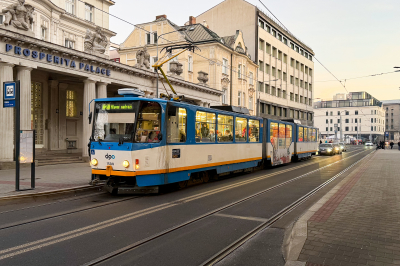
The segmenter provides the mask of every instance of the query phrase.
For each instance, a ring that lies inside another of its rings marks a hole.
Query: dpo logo
[[[109,160],[114,159],[115,159],[115,156],[113,155],[109,155],[108,152],[105,156],[105,158]]]

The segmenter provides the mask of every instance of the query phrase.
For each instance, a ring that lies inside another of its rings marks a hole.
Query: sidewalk
[[[44,192],[64,189],[83,186],[87,186],[91,178],[91,169],[88,163],[74,163],[70,164],[63,164],[43,166],[36,167],[36,186],[35,190],[16,192],[15,189],[15,169],[5,170],[0,170],[0,198],[3,197],[23,194],[32,193]],[[20,189],[30,188],[31,180],[30,167],[26,168],[21,168],[20,175]]]
[[[292,236],[297,234],[297,238],[293,236],[286,265],[329,266],[357,266],[374,265],[378,266],[395,265],[400,265],[400,151],[394,150],[379,150],[359,164],[355,170],[300,218],[292,230]],[[302,227],[305,234],[302,249],[300,244]]]

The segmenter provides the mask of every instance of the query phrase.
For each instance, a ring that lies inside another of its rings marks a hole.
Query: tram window
[[[292,125],[286,125],[286,148],[289,148],[291,144],[292,140]]]
[[[305,127],[304,130],[304,137],[303,141],[305,142],[308,141],[308,128]]]
[[[219,115],[218,116],[218,131],[217,129],[218,137],[218,142],[232,142],[233,140],[233,116]]]
[[[143,101],[140,102],[135,139],[136,142],[145,143],[151,142],[152,143],[160,142],[159,135],[161,131],[161,107],[158,103],[154,102],[147,102]]]
[[[93,137],[95,141],[99,141],[118,142],[122,138],[123,141],[131,142],[133,137],[135,118],[135,112],[137,109],[137,103],[127,102],[100,102],[95,104],[95,113],[94,120]]]
[[[168,115],[167,134],[167,142],[170,143],[179,143],[186,142],[187,130],[187,112],[185,108],[181,108],[173,106],[169,106],[171,107],[168,107]]]
[[[279,149],[284,149],[286,145],[286,128],[285,124],[280,123],[279,126]]]
[[[278,123],[275,123],[271,122],[270,125],[270,141],[272,145],[272,146],[277,148],[278,142]]]
[[[254,120],[250,119],[249,122],[249,128],[248,133],[250,142],[259,142],[259,129],[260,121],[258,120]]]
[[[247,140],[247,119],[245,118],[236,117],[235,126],[235,141],[238,142],[246,142]]]
[[[303,127],[298,127],[298,142],[303,142]]]
[[[316,142],[316,129],[312,129],[311,141]]]
[[[214,113],[210,113],[201,111],[197,111],[196,114],[196,129],[195,127],[196,134],[195,132],[196,136],[195,135],[196,142],[215,142],[215,126],[216,114]]]

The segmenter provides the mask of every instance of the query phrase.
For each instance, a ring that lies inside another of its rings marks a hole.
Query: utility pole
[[[342,125],[342,115],[340,111],[340,142],[344,141],[343,140],[343,136]]]

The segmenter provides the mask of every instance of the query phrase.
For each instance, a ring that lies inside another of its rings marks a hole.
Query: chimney
[[[196,17],[190,16],[189,19],[189,25],[193,25],[196,24]]]
[[[156,20],[160,18],[165,18],[166,20],[167,16],[168,15],[163,14],[165,15],[160,15],[156,16]]]

